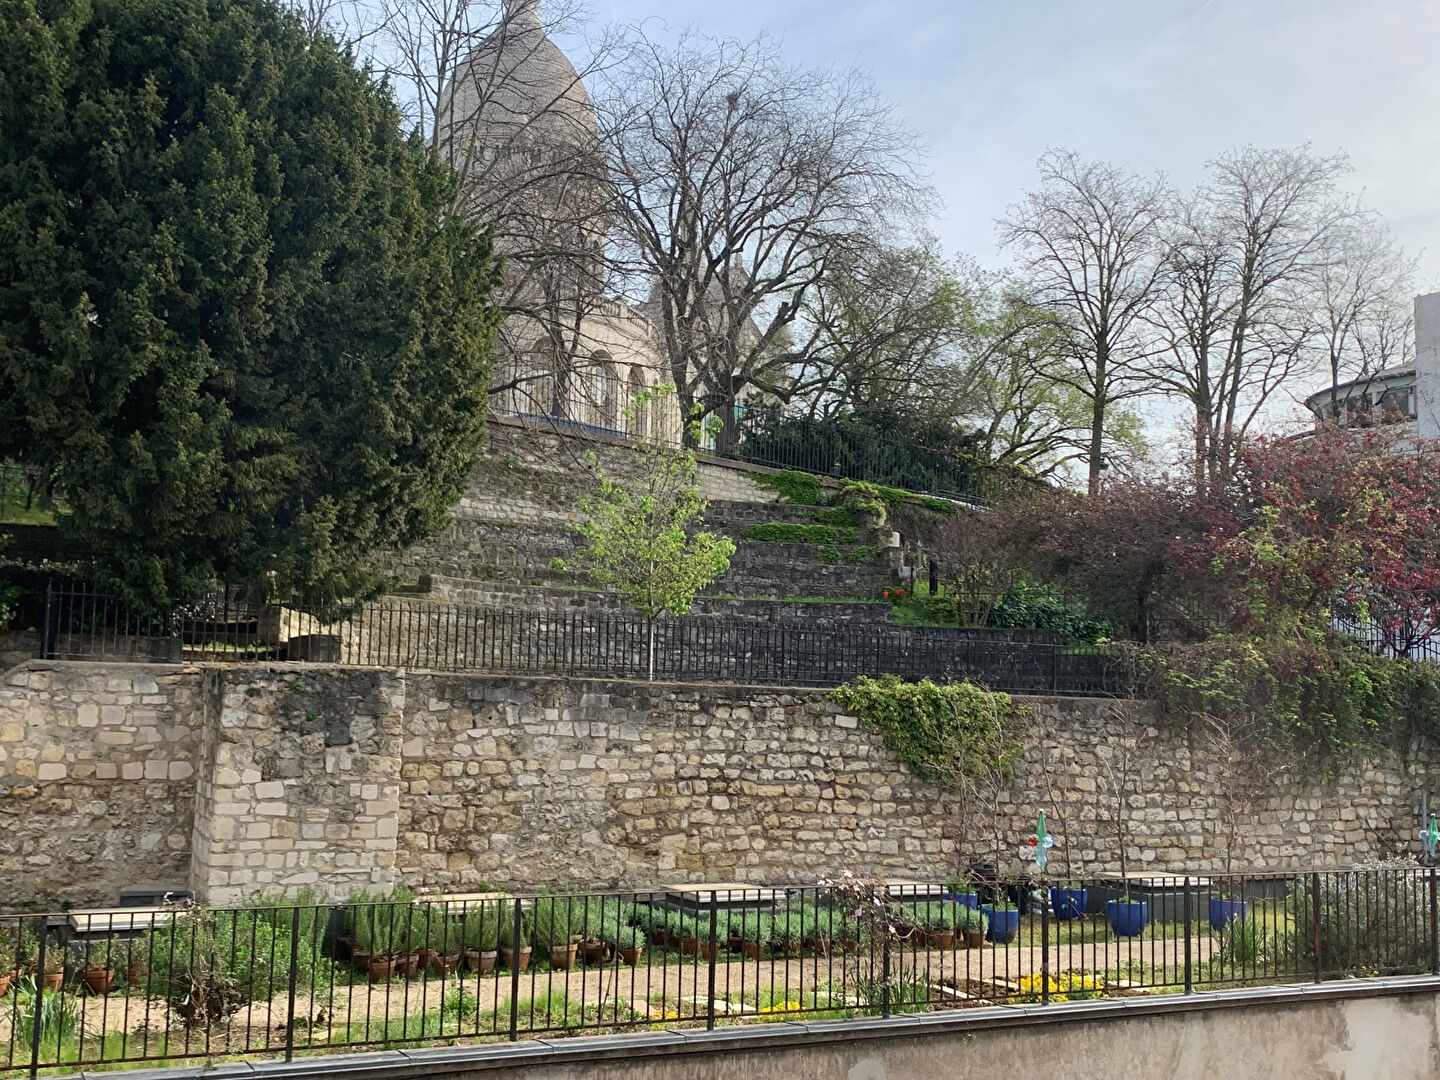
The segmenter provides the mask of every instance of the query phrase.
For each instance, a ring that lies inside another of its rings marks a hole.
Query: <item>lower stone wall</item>
[[[1055,870],[1091,875],[1119,869],[1106,780],[1123,766],[1134,780],[1126,804],[1133,872],[1220,870],[1226,861],[1227,780],[1198,734],[1157,720],[1146,706],[1093,699],[1027,699],[1019,774],[991,803],[964,800],[919,780],[862,723],[816,691],[440,674],[315,665],[137,666],[32,661],[12,671],[0,691],[0,866],[11,889],[8,906],[46,901],[113,902],[118,887],[143,882],[185,883],[217,902],[308,887],[333,895],[399,881],[427,889],[646,886],[681,880],[807,881],[848,868],[896,877],[944,878],[974,857],[1022,868],[1022,844],[1043,809],[1058,840]],[[1233,869],[1365,862],[1414,848],[1417,804],[1426,793],[1435,804],[1435,748],[1418,746],[1408,755],[1353,762],[1325,780],[1295,778],[1273,763],[1256,763],[1267,778],[1240,812]]]
[[[195,668],[102,664],[48,664],[33,661],[11,671],[0,686],[0,880],[5,883],[0,908],[114,901],[119,888],[143,884],[183,887],[190,881],[191,842],[204,701],[201,673]]]

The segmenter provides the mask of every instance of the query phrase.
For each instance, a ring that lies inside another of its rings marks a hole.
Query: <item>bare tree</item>
[[[892,409],[899,400],[931,413],[965,399],[977,370],[961,352],[976,295],[983,288],[981,272],[972,263],[944,259],[932,241],[897,247],[867,239],[829,264],[825,276],[806,292],[790,336],[793,364],[790,389],[792,400],[804,400],[812,419],[876,408]]]
[[[977,449],[992,464],[1041,478],[1063,475],[1088,456],[1093,414],[1088,397],[1076,388],[1086,378],[1074,360],[1077,350],[1069,327],[1051,312],[1031,304],[1023,293],[1006,289],[978,310],[966,348],[968,364],[965,395],[960,397],[978,436]],[[1134,413],[1111,406],[1105,421],[1109,465],[1143,455],[1142,424]]]
[[[687,36],[672,48],[643,40],[607,85],[601,128],[610,163],[620,244],[636,277],[652,289],[650,312],[662,339],[684,415],[698,402],[704,413],[722,415],[721,445],[734,439],[734,403],[748,389],[786,401],[793,392],[794,326],[813,290],[837,264],[859,259],[863,246],[895,217],[922,201],[912,138],[860,74],[791,70],[766,39],[743,43]]]
[[[1140,178],[1104,163],[1084,161],[1071,151],[1051,150],[1039,160],[1041,183],[998,224],[1001,242],[1020,251],[1037,303],[1050,308],[1071,328],[1074,351],[1072,373],[1065,376],[1089,404],[1088,485],[1092,493],[1099,490],[1105,461],[1107,413],[1115,403],[1146,392],[1154,385],[1149,363],[1154,349],[1146,339],[1147,319],[1157,298],[1162,267],[1161,232],[1168,194],[1163,178]]]
[[[1356,215],[1356,219],[1332,232],[1329,256],[1319,270],[1315,301],[1319,345],[1330,381],[1330,417],[1340,417],[1338,387],[1343,380],[1368,377],[1407,360],[1412,314],[1409,292],[1415,264],[1403,255],[1390,233],[1372,215]]]
[[[1153,318],[1165,345],[1156,369],[1161,391],[1185,400],[1191,408],[1195,475],[1202,490],[1212,490],[1227,480],[1241,442],[1274,395],[1310,369],[1321,331],[1314,305],[1333,260],[1335,239],[1359,215],[1355,205],[1336,196],[1335,183],[1347,168],[1344,157],[1321,157],[1302,147],[1291,149],[1241,149],[1210,162],[1210,177],[1192,196],[1177,203],[1171,218],[1165,262],[1164,293]]]

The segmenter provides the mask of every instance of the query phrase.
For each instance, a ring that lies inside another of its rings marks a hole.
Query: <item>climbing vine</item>
[[[1401,747],[1413,736],[1440,736],[1440,671],[1436,665],[1376,656],[1328,630],[1262,638],[1224,633],[1197,644],[1135,650],[1134,659],[1139,690],[1159,703],[1166,717],[1188,723],[1220,720],[1246,733],[1248,752],[1283,757],[1313,774],[1327,775],[1342,758]]]
[[[1025,713],[1007,694],[991,692],[966,681],[942,685],[929,679],[909,683],[891,674],[880,678],[862,677],[831,692],[831,698],[881,735],[886,745],[919,777],[956,788],[977,777],[1011,776],[1020,757],[1022,747],[1014,731],[1015,721]]]

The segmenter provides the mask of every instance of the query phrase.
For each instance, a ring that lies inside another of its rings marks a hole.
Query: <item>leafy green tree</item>
[[[344,596],[369,584],[364,558],[376,549],[409,543],[442,523],[480,447],[494,313],[486,299],[494,271],[487,237],[449,213],[453,179],[402,131],[402,116],[389,92],[328,37],[313,38],[272,0],[0,0],[0,34],[7,44],[0,85],[0,456],[46,469],[64,506],[61,527],[99,553],[101,571],[135,601],[169,605],[216,582],[270,581],[278,589]]]
[[[584,574],[598,585],[611,589],[649,620],[648,667],[654,677],[654,620],[664,614],[684,614],[690,610],[698,593],[726,572],[736,547],[730,538],[691,530],[700,523],[707,505],[699,490],[696,460],[691,449],[644,443],[637,453],[634,469],[626,476],[608,476],[592,453],[586,460],[597,476],[598,493],[581,501],[582,519],[575,527],[583,542],[580,554],[559,564],[563,569]]]

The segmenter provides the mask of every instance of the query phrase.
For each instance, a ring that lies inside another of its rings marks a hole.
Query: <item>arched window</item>
[[[627,433],[635,437],[644,438],[648,435],[650,410],[645,398],[645,392],[648,388],[645,370],[637,364],[629,369],[626,399]]]
[[[619,413],[620,383],[617,369],[609,353],[604,350],[597,350],[592,355],[592,361],[595,365],[589,380],[591,384],[589,397],[596,404],[598,425],[606,430],[619,431]]]

